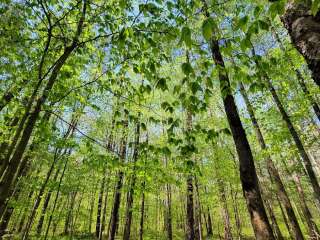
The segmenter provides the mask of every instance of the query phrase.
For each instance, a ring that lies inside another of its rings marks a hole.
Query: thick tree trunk
[[[319,11],[314,17],[311,12],[311,7],[312,1],[295,1],[291,0],[286,4],[285,14],[281,18],[282,21],[290,36],[293,43],[296,48],[305,59],[311,72],[312,72],[312,76],[316,84],[320,87],[320,16]]]
[[[304,239],[302,232],[290,201],[289,197],[282,181],[279,173],[270,156],[266,156],[267,167],[268,171],[277,188],[277,193],[280,199],[283,203],[285,208],[292,228],[294,233],[295,239]],[[266,150],[267,148],[266,144],[264,139],[259,125],[255,116],[253,107],[250,102],[249,98],[242,83],[240,81],[240,90],[243,97],[245,101],[246,107],[249,113],[252,124],[256,134],[257,139],[262,150]]]
[[[241,122],[240,118],[231,89],[230,82],[225,67],[224,61],[220,51],[219,44],[217,40],[212,39],[210,42],[211,54],[219,72],[220,88],[223,99],[224,106],[228,121],[236,147],[240,164],[240,177],[244,195],[247,205],[255,235],[257,240],[270,239],[268,240],[275,239],[270,225],[267,216],[263,203],[260,192],[257,175],[250,146],[247,139],[246,134]],[[206,17],[210,17],[205,0],[202,0],[204,4]]]
[[[202,218],[202,211],[200,198],[199,189],[199,185],[197,177],[195,175],[195,179],[196,195],[195,212],[196,227],[195,228],[196,235],[196,239],[202,240],[203,238]]]

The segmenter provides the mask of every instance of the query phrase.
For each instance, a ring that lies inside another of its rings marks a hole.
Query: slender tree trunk
[[[239,240],[242,239],[241,221],[241,217],[240,216],[238,207],[237,192],[234,192],[232,184],[230,184],[230,190],[233,206],[234,213],[236,226],[237,228],[237,232],[238,238]]]
[[[172,222],[171,199],[171,188],[170,184],[166,184],[166,222],[167,238],[168,240],[172,240],[173,239],[172,226]]]
[[[130,187],[127,197],[126,215],[125,220],[125,225],[123,237],[123,240],[130,240],[130,236],[132,219],[132,215],[134,196],[134,190],[136,182],[136,162],[138,158],[138,150],[140,138],[140,124],[139,120],[138,120],[136,128],[135,139],[135,147],[133,155],[133,172],[131,180]]]
[[[106,212],[107,208],[108,192],[108,182],[107,185],[105,192],[104,206],[103,208],[102,221],[100,229],[99,238],[99,240],[102,240],[103,238],[103,233],[105,229],[106,221]]]
[[[121,199],[121,191],[123,183],[123,179],[124,173],[122,169],[120,169],[117,176],[117,180],[115,189],[114,200],[113,204],[111,220],[110,229],[110,233],[109,237],[110,240],[114,240],[115,239],[119,218],[119,211]],[[120,156],[119,161],[125,162],[124,161],[126,157],[127,147],[127,142],[126,140],[127,136],[125,132],[128,125],[128,121],[125,121],[123,135],[121,142],[120,148]]]
[[[284,240],[284,238],[280,230],[280,228],[277,221],[272,205],[269,199],[266,199],[265,202],[266,208],[269,214],[272,224],[272,226],[276,235],[278,240]]]
[[[210,42],[211,54],[219,72],[220,88],[223,99],[224,106],[228,121],[236,147],[240,164],[240,177],[243,190],[251,220],[255,235],[257,240],[265,240],[263,239],[273,240],[274,236],[270,225],[267,216],[263,203],[260,192],[257,175],[250,146],[247,139],[246,134],[241,122],[240,118],[231,89],[230,82],[225,67],[224,61],[220,51],[218,40],[212,39]],[[208,19],[210,16],[206,2],[202,0],[204,5],[205,14]]]
[[[209,207],[207,207],[207,217],[208,221],[207,219],[208,225],[208,229],[207,233],[208,237],[214,236],[213,235],[213,226],[212,222],[211,215]]]
[[[297,147],[301,157],[303,161],[308,175],[312,186],[314,191],[315,196],[318,201],[319,204],[320,202],[320,187],[316,176],[314,171],[312,167],[311,161],[306,151],[298,134],[293,125],[289,116],[285,110],[272,84],[270,79],[267,79],[269,89],[278,108],[284,121],[285,121],[293,139]]]
[[[320,108],[316,101],[315,100],[311,95],[306,85],[305,80],[303,77],[303,76],[299,69],[295,68],[294,64],[291,58],[284,47],[280,38],[273,26],[271,29],[274,36],[280,47],[280,48],[284,53],[286,58],[289,62],[291,66],[294,70],[296,74],[298,81],[299,84],[302,90],[309,101],[319,121],[320,121]]]
[[[232,234],[230,219],[230,216],[228,208],[227,200],[225,191],[225,187],[222,180],[220,179],[219,178],[218,186],[220,194],[220,201],[221,201],[223,205],[222,209],[224,222],[224,239],[227,240],[231,240],[233,239]]]
[[[188,240],[192,240],[196,239],[195,221],[194,216],[194,177],[192,171],[189,171],[187,177],[186,181],[187,189],[187,194],[186,199],[187,197],[186,206],[187,223],[186,234],[187,234],[186,239]],[[186,123],[186,130],[191,132],[192,128],[192,114],[190,110],[187,110]],[[188,161],[193,161],[192,156],[190,156]],[[188,52],[187,55],[187,59],[189,59],[188,56]]]
[[[61,175],[59,179],[59,182],[57,192],[55,196],[51,213],[49,217],[47,226],[44,239],[45,240],[47,239],[49,231],[53,217],[53,215],[55,211],[59,196],[60,192],[60,190],[63,178],[64,178],[65,172],[67,168],[67,163],[68,165],[69,158],[67,158],[65,162],[63,170]],[[68,155],[69,155],[71,151],[70,149]],[[53,234],[55,231],[54,229]]]
[[[277,195],[277,199],[281,213],[283,220],[284,223],[288,231],[290,238],[290,239],[294,239],[294,238],[293,234],[294,235],[289,225],[287,217],[283,208],[280,200],[278,196]]]
[[[139,238],[141,240],[143,240],[144,224],[145,208],[145,194],[146,193],[142,192],[141,204],[140,215],[140,221]],[[145,182],[143,182],[143,190],[144,188]]]
[[[309,231],[309,235],[310,239],[320,239],[320,234],[319,230],[316,225],[312,215],[308,207],[304,196],[305,196],[302,185],[301,184],[299,176],[296,173],[294,176],[294,181],[295,181],[298,194],[301,201],[302,208],[304,217],[305,217]]]
[[[30,229],[31,229],[33,222],[34,221],[36,212],[40,204],[41,200],[46,188],[48,182],[51,176],[55,166],[59,158],[59,150],[61,149],[56,148],[55,151],[54,155],[54,159],[49,170],[48,171],[46,175],[46,178],[40,189],[38,194],[34,203],[34,205],[28,218],[28,220],[24,230],[22,239],[24,240],[28,239]]]
[[[46,196],[43,206],[40,218],[38,222],[37,229],[37,234],[40,235],[41,233],[44,220],[47,208],[48,208],[52,193],[52,189],[51,191],[50,189]],[[53,179],[54,182],[56,182],[60,171],[60,169],[59,167],[56,171],[55,175]]]
[[[277,188],[277,193],[280,199],[283,203],[285,208],[292,228],[294,233],[295,239],[300,240],[304,239],[302,232],[295,214],[288,195],[280,176],[280,175],[270,156],[266,157],[267,168],[270,175]],[[245,101],[246,106],[249,113],[252,124],[256,134],[256,136],[262,150],[268,150],[259,125],[255,116],[253,107],[250,102],[248,96],[242,83],[240,81],[240,90],[243,97]]]
[[[103,176],[101,182],[99,194],[98,201],[97,217],[96,220],[96,230],[95,232],[96,238],[100,239],[99,238],[101,227],[101,219],[102,205],[104,192],[105,188],[106,176],[106,167],[107,169],[106,163],[103,172]]]
[[[82,31],[83,25],[85,18],[87,4],[86,0],[83,0],[83,6],[81,16],[78,23],[77,30],[72,43],[70,46],[66,47],[63,53],[57,61],[52,70],[51,74],[45,87],[40,98],[36,102],[34,109],[29,115],[22,133],[20,140],[15,149],[9,162],[10,162],[0,182],[0,216],[4,211],[3,207],[7,198],[9,197],[10,192],[13,187],[12,184],[17,176],[18,168],[25,166],[20,166],[21,159],[25,151],[34,128],[43,106],[47,100],[48,96],[51,91],[59,73],[62,67],[71,54],[78,46],[78,40]]]
[[[70,203],[68,209],[66,218],[64,226],[64,235],[69,235],[70,233],[72,221],[73,214],[75,203],[76,197],[78,192],[76,191],[74,191],[70,193]]]
[[[92,231],[92,224],[93,214],[95,199],[97,185],[96,184],[92,193],[90,204],[89,216],[88,231],[90,235]]]

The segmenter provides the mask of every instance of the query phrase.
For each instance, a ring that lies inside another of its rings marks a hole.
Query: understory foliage
[[[320,151],[319,69],[320,20],[319,13],[320,1],[214,0],[67,0],[23,0],[19,1],[1,0],[0,5],[0,239],[151,239],[262,239],[320,239]],[[301,24],[298,14],[306,18]],[[300,33],[310,37],[297,37]]]

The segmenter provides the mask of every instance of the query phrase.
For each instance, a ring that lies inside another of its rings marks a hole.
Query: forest
[[[0,240],[68,239],[125,240],[251,240],[320,240],[320,0],[51,0],[0,0]]]

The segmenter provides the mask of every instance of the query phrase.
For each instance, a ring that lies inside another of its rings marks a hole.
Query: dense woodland
[[[0,239],[107,239],[171,240],[238,239],[299,239],[320,239],[320,107],[320,0],[314,0],[114,0],[0,0]]]

